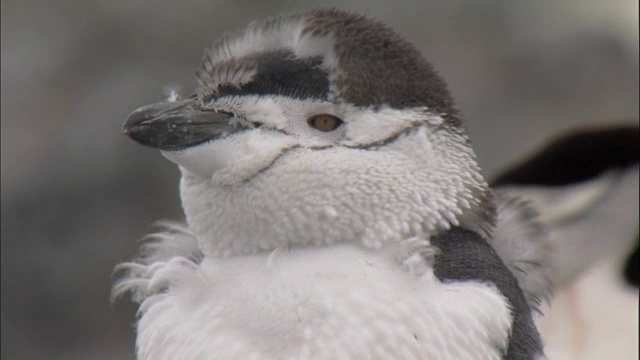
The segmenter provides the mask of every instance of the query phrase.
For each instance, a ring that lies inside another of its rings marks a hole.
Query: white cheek
[[[161,152],[165,157],[196,176],[203,178],[210,178],[217,173],[225,172],[234,177],[245,177],[250,176],[262,170],[279,156],[281,152],[295,144],[295,139],[280,132],[258,130],[258,129],[245,131],[220,140],[213,141],[178,152]]]
[[[183,167],[193,174],[204,178],[208,177],[216,171],[227,166],[232,159],[234,151],[237,146],[237,141],[233,141],[229,140],[210,142],[178,152],[171,152],[163,151],[162,155],[169,160]]]
[[[343,110],[345,117],[349,119],[346,128],[345,140],[341,143],[347,146],[360,146],[372,144],[389,139],[414,125],[421,123],[428,123],[434,126],[440,125],[443,121],[440,116],[427,113],[425,108],[418,108],[401,110],[386,108],[375,110],[367,109],[363,110],[346,106]]]
[[[286,128],[288,119],[283,112],[281,106],[278,101],[279,97],[244,96],[242,107],[244,117],[253,121],[261,122],[271,128],[282,130]]]

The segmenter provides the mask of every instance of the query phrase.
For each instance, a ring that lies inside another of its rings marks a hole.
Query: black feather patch
[[[491,186],[518,185],[564,186],[590,180],[609,170],[624,168],[638,164],[640,155],[640,134],[638,126],[619,126],[621,127],[574,132],[550,142],[542,151],[498,176],[491,182]]]
[[[256,68],[256,72],[251,81],[243,85],[231,84],[221,84],[218,88],[217,96],[238,95],[279,95],[302,99],[312,98],[326,100],[329,92],[329,82],[326,72],[321,69],[322,57],[297,58],[291,51],[279,50],[260,54],[247,59],[242,59],[243,62],[250,62]]]
[[[334,42],[333,48],[337,61],[337,75],[334,81],[339,96],[349,103],[359,106],[374,106],[387,105],[393,108],[427,107],[435,113],[446,113],[453,119],[458,113],[445,82],[415,46],[381,22],[360,15],[337,9],[321,9],[312,11],[307,14],[309,21],[305,31],[315,36],[331,35]]]
[[[633,286],[638,287],[640,286],[640,275],[639,271],[640,255],[640,241],[637,236],[636,242],[636,246],[634,250],[628,258],[627,258],[624,270],[624,276],[627,283]]]
[[[435,258],[434,273],[437,278],[444,282],[460,282],[473,281],[493,283],[507,299],[512,310],[513,321],[511,328],[511,333],[505,358],[509,360],[522,359],[533,359],[543,353],[541,338],[532,318],[531,310],[516,279],[486,240],[474,232],[461,228],[453,228],[447,232],[431,238],[431,244],[439,250]]]

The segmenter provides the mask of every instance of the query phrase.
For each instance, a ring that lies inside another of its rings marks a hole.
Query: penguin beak
[[[132,113],[123,125],[123,133],[140,144],[162,150],[173,151],[195,146],[224,136],[233,131],[234,127],[229,120],[234,116],[228,113],[209,110],[202,110],[196,107],[196,96],[182,100],[169,102],[165,101],[144,106],[139,108]]]

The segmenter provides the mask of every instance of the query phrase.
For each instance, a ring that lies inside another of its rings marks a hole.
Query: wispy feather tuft
[[[184,225],[172,222],[160,222],[156,225],[162,229],[158,232],[148,235],[143,239],[144,243],[141,248],[141,255],[137,260],[120,264],[114,270],[114,274],[122,274],[112,289],[111,296],[112,302],[128,293],[132,294],[133,301],[141,303],[151,296],[162,293],[170,286],[178,282],[187,274],[191,274],[198,266],[203,256],[192,233]],[[144,306],[139,310],[144,312]]]
[[[510,196],[505,192],[499,190],[494,192],[498,211],[497,223],[493,235],[489,240],[491,244],[518,281],[531,308],[538,311],[542,301],[549,301],[552,296],[552,268],[551,255],[552,249],[543,226],[537,220],[538,214],[526,201],[516,197]]]

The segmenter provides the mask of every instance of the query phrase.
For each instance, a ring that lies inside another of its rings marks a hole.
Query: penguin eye
[[[332,131],[339,127],[343,122],[342,120],[332,115],[326,114],[319,114],[321,115],[316,115],[308,119],[309,125],[314,128],[321,131],[326,132]]]

